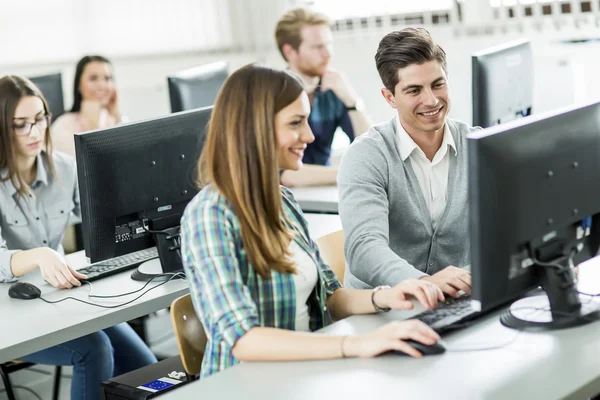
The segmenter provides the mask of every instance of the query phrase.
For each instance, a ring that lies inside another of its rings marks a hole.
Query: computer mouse
[[[24,282],[16,282],[10,286],[8,293],[11,298],[27,300],[39,298],[41,296],[41,292],[39,288],[32,284]]]
[[[445,348],[439,341],[432,345],[428,345],[412,340],[403,340],[408,344],[420,352],[423,356],[434,355],[438,355],[443,353],[447,350]],[[393,353],[398,355],[407,356],[411,356],[403,352],[395,350]]]

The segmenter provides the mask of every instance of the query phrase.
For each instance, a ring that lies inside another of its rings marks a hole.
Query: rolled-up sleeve
[[[249,289],[243,282],[238,259],[232,223],[228,216],[229,211],[220,205],[199,202],[190,205],[181,221],[182,257],[185,270],[190,286],[190,292],[197,313],[211,340],[225,342],[229,348],[233,348],[236,342],[250,329],[259,325],[258,311]]]
[[[0,282],[11,282],[16,280],[12,273],[11,266],[11,259],[14,253],[21,251],[19,250],[7,250],[6,242],[2,236],[2,231],[0,226]]]

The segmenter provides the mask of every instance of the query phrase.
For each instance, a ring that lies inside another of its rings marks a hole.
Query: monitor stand
[[[542,276],[542,286],[547,295],[529,297],[519,300],[512,304],[508,311],[499,318],[504,326],[520,330],[531,331],[544,331],[569,328],[583,325],[600,320],[600,311],[598,303],[594,301],[593,297],[580,295],[577,290],[576,280],[570,262],[558,267],[538,267]]]
[[[544,295],[523,298],[513,303],[510,307],[500,318],[502,324],[510,328],[527,331],[545,331],[561,329],[580,326],[596,321],[600,319],[600,314],[598,303],[592,298],[588,296],[580,296],[581,307],[578,311],[570,313],[556,313],[553,315],[548,297]]]
[[[168,280],[172,277],[171,274],[166,275],[163,270],[160,260],[160,258],[156,258],[145,262],[139,265],[137,269],[132,273],[131,278],[136,281],[141,281],[146,282],[152,279],[152,281],[157,282]]]

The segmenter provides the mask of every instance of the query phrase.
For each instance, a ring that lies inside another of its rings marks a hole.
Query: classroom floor
[[[177,345],[172,331],[170,317],[166,310],[162,310],[148,317],[146,325],[146,330],[151,349],[160,358],[169,357],[178,354]],[[33,391],[43,400],[50,400],[52,396],[52,389],[54,374],[54,367],[48,366],[37,365],[12,374],[10,376],[13,387],[18,386],[25,387]],[[72,371],[72,367],[64,367],[62,370],[62,376],[60,388],[60,400],[70,400],[70,390]],[[16,388],[15,393],[18,400],[39,400],[36,396],[27,390]],[[3,390],[2,382],[0,384],[0,400],[6,400],[7,397]]]

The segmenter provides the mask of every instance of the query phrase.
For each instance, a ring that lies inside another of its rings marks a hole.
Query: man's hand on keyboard
[[[444,292],[454,297],[460,297],[459,290],[463,291],[467,294],[471,294],[471,274],[463,269],[458,268],[454,266],[449,266],[441,271],[430,276],[420,278],[420,280],[424,280],[434,284]]]
[[[380,307],[401,310],[412,309],[413,305],[408,296],[413,296],[427,309],[435,308],[438,302],[444,300],[444,296],[441,290],[435,285],[429,282],[413,279],[403,281],[390,289],[381,290],[375,294],[375,303]]]
[[[70,288],[81,285],[80,280],[86,278],[86,276],[79,273],[66,264],[64,257],[59,253],[47,247],[41,247],[36,250],[35,261],[39,268],[43,279],[56,288]]]

